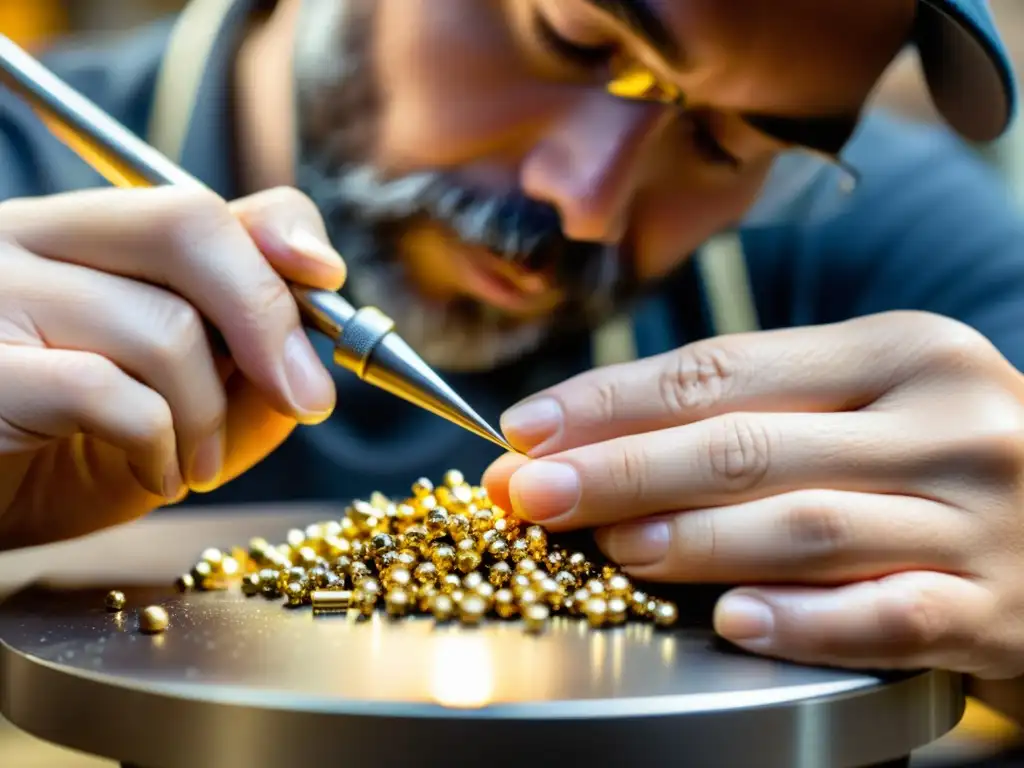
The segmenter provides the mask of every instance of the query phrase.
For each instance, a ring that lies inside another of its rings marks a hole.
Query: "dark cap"
[[[1011,61],[1001,40],[987,0],[919,0],[917,18],[913,35],[934,104],[951,128],[967,140],[981,142],[990,141],[1002,135],[1012,122],[1016,108],[1016,89]]]

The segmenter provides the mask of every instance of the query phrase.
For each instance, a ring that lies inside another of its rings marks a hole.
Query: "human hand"
[[[297,307],[284,279],[324,289],[338,290],[346,277],[342,259],[328,244],[322,220],[313,203],[295,190],[275,189],[228,204],[211,192],[161,188],[145,190],[98,190],[0,203],[0,418],[0,549],[44,543],[80,535],[135,518],[197,490],[211,490],[252,467],[283,441],[298,422],[315,423],[327,417],[335,404],[334,385],[301,328]],[[231,357],[212,350],[204,319],[221,333]]]
[[[716,338],[646,360],[585,373],[530,399],[505,415],[502,426],[511,443],[531,457],[507,455],[490,468],[484,480],[495,502],[554,531],[595,527],[600,548],[635,577],[653,581],[737,584],[716,606],[715,627],[722,636],[753,652],[802,662],[861,668],[943,668],[990,678],[1010,678],[1024,671],[1024,385],[1021,375],[978,333],[954,321],[926,313],[894,312],[832,325]]]

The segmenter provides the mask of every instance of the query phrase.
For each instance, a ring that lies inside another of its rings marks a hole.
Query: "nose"
[[[593,93],[585,96],[558,119],[523,161],[521,184],[526,195],[553,205],[559,211],[565,236],[577,240],[613,244],[621,240],[628,222],[629,210],[644,172],[644,163],[654,136],[658,133],[666,115],[666,109],[659,105],[622,100],[605,93]]]

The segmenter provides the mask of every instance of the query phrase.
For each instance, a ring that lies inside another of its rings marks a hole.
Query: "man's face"
[[[529,351],[550,334],[575,332],[594,326],[669,273],[709,236],[737,223],[755,201],[778,154],[801,146],[827,156],[839,152],[870,89],[909,33],[915,0],[645,0],[305,0],[295,50],[300,125],[298,183],[318,202],[348,263],[353,299],[381,307],[429,363],[448,370],[488,369]],[[609,83],[637,71],[656,84],[636,100],[608,93]]]

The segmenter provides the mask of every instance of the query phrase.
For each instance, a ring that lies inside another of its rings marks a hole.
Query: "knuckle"
[[[730,414],[712,420],[706,450],[709,469],[714,482],[734,492],[750,491],[762,484],[769,472],[773,439],[763,421],[745,414]]]
[[[162,445],[169,442],[175,426],[172,410],[166,401],[154,392],[146,407],[141,408],[137,425],[137,436],[140,442],[150,445]]]
[[[259,207],[281,208],[297,215],[304,220],[317,221],[321,219],[319,210],[314,202],[305,194],[293,187],[282,186],[273,188],[259,194]]]
[[[936,646],[946,638],[951,624],[942,596],[930,590],[915,589],[904,593],[901,600],[887,605],[883,610],[882,622],[883,628],[897,645],[910,649],[921,649]]]
[[[165,369],[174,370],[205,350],[206,344],[206,333],[202,316],[190,303],[176,296],[166,294],[159,301],[157,324],[159,331],[153,350],[157,358]]]
[[[849,512],[834,505],[824,503],[810,494],[803,498],[795,494],[794,503],[785,514],[785,524],[789,540],[793,542],[800,551],[816,556],[825,557],[847,551],[852,547],[856,528]]]
[[[671,413],[681,416],[697,410],[707,410],[726,399],[734,388],[738,372],[741,368],[738,352],[723,345],[717,341],[692,344],[665,356],[665,362],[658,380],[658,389],[665,408]]]
[[[164,203],[164,216],[157,221],[158,234],[170,246],[171,255],[191,257],[207,243],[221,238],[224,232],[239,225],[225,201],[212,191],[201,189],[168,188],[164,193],[168,196]]]
[[[289,288],[274,272],[265,279],[261,279],[246,298],[247,310],[250,316],[252,325],[262,329],[269,324],[278,324],[284,317],[290,322],[297,321],[297,309],[295,301]]]
[[[79,407],[91,412],[99,409],[118,395],[119,381],[122,375],[120,369],[110,360],[100,355],[91,353],[82,353],[69,357],[61,356],[59,364],[55,361],[52,371],[55,386],[58,390],[73,393]]]
[[[618,448],[611,463],[611,483],[613,491],[616,497],[629,501],[637,501],[646,495],[648,482],[646,468],[648,464],[644,450],[631,446]]]
[[[947,375],[951,373],[967,372],[977,367],[979,363],[988,361],[995,352],[994,348],[982,333],[961,321],[938,315],[922,313],[914,313],[913,333],[920,341],[918,364],[922,370]]]
[[[623,391],[621,383],[611,378],[603,379],[598,377],[593,385],[593,395],[591,399],[598,422],[604,424],[615,423],[624,409],[626,401],[626,395]]]

